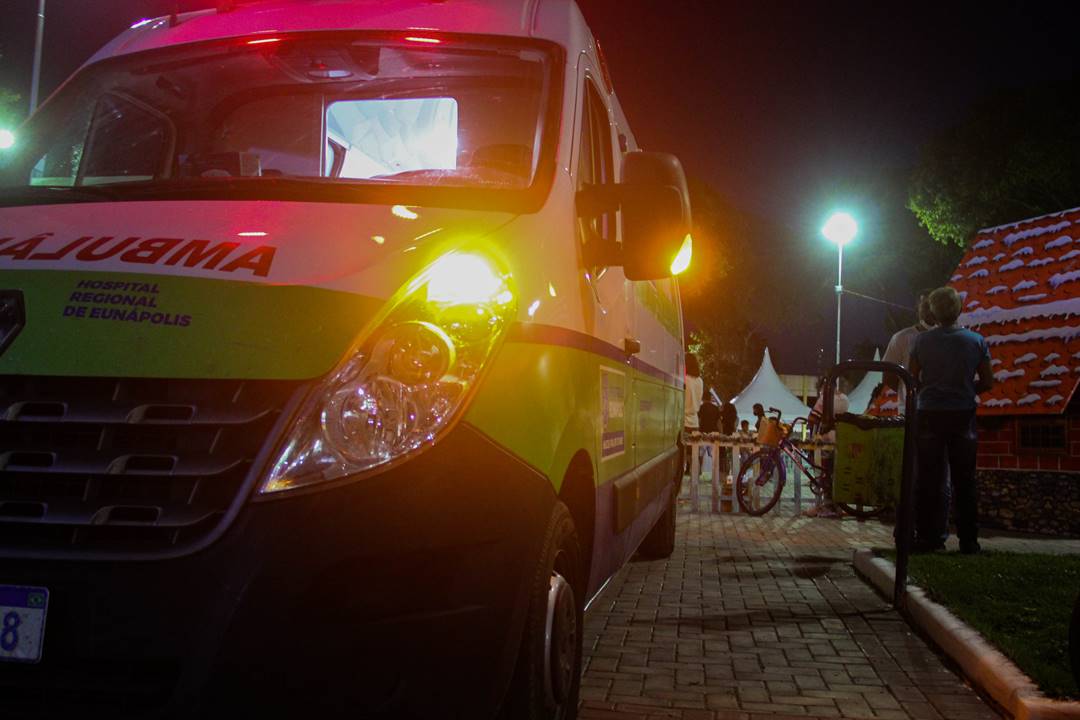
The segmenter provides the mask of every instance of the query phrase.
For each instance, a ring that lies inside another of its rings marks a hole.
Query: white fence
[[[684,442],[690,455],[690,474],[687,480],[684,476],[683,495],[689,497],[691,513],[699,512],[701,500],[701,479],[704,473],[702,460],[711,457],[711,466],[707,471],[711,502],[710,508],[712,513],[741,513],[735,490],[735,482],[745,458],[762,447],[755,440],[754,436],[740,434],[728,436],[715,433],[690,433],[684,436]],[[787,481],[777,509],[787,502],[793,505],[793,515],[800,515],[803,511],[803,495],[805,475],[785,456]],[[818,440],[804,442],[800,441],[794,443],[811,456],[815,465],[822,465],[822,452],[832,450],[833,444]],[[817,500],[813,493],[808,493],[807,502],[817,505]],[[727,458],[726,469],[721,470],[721,457]],[[709,448],[709,454],[702,454],[701,449]]]

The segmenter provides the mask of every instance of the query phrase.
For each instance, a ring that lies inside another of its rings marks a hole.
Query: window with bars
[[[1036,419],[1023,419],[1018,424],[1018,449],[1022,451],[1065,452],[1068,448],[1068,441],[1067,422],[1063,419],[1054,419],[1038,418]]]

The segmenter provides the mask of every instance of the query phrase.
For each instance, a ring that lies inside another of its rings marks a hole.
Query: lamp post
[[[840,362],[841,321],[842,279],[843,247],[854,238],[858,230],[857,224],[850,214],[843,212],[836,212],[831,215],[822,228],[822,235],[838,246],[838,265],[837,282],[835,288],[837,299],[836,359],[836,364]]]
[[[30,96],[30,105],[29,110],[31,114],[36,110],[38,103],[38,93],[40,80],[43,37],[44,24],[45,20],[46,0],[39,0],[38,5],[32,73]]]

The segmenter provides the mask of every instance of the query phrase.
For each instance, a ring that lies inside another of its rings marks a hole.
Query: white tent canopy
[[[749,384],[730,401],[737,409],[740,420],[748,420],[753,428],[755,420],[752,410],[755,403],[760,403],[767,411],[771,406],[782,410],[782,419],[789,421],[795,418],[808,416],[810,409],[795,396],[780,379],[773,367],[768,349],[766,348],[761,366]]]
[[[869,405],[873,389],[882,382],[882,373],[879,371],[872,371],[866,373],[863,379],[848,396],[849,400],[849,413],[860,414],[865,412]],[[875,348],[874,361],[880,360],[880,352]]]

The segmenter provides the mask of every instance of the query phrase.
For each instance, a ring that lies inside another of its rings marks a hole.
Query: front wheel
[[[583,600],[585,594],[583,564],[580,546],[572,518],[565,504],[557,502],[553,511],[530,592],[528,614],[511,688],[500,717],[509,720],[571,720],[576,719],[582,660]]]
[[[759,516],[765,514],[774,507],[779,500],[786,480],[786,475],[780,451],[775,448],[764,448],[753,453],[743,462],[736,484],[736,496],[741,509],[750,515]]]

